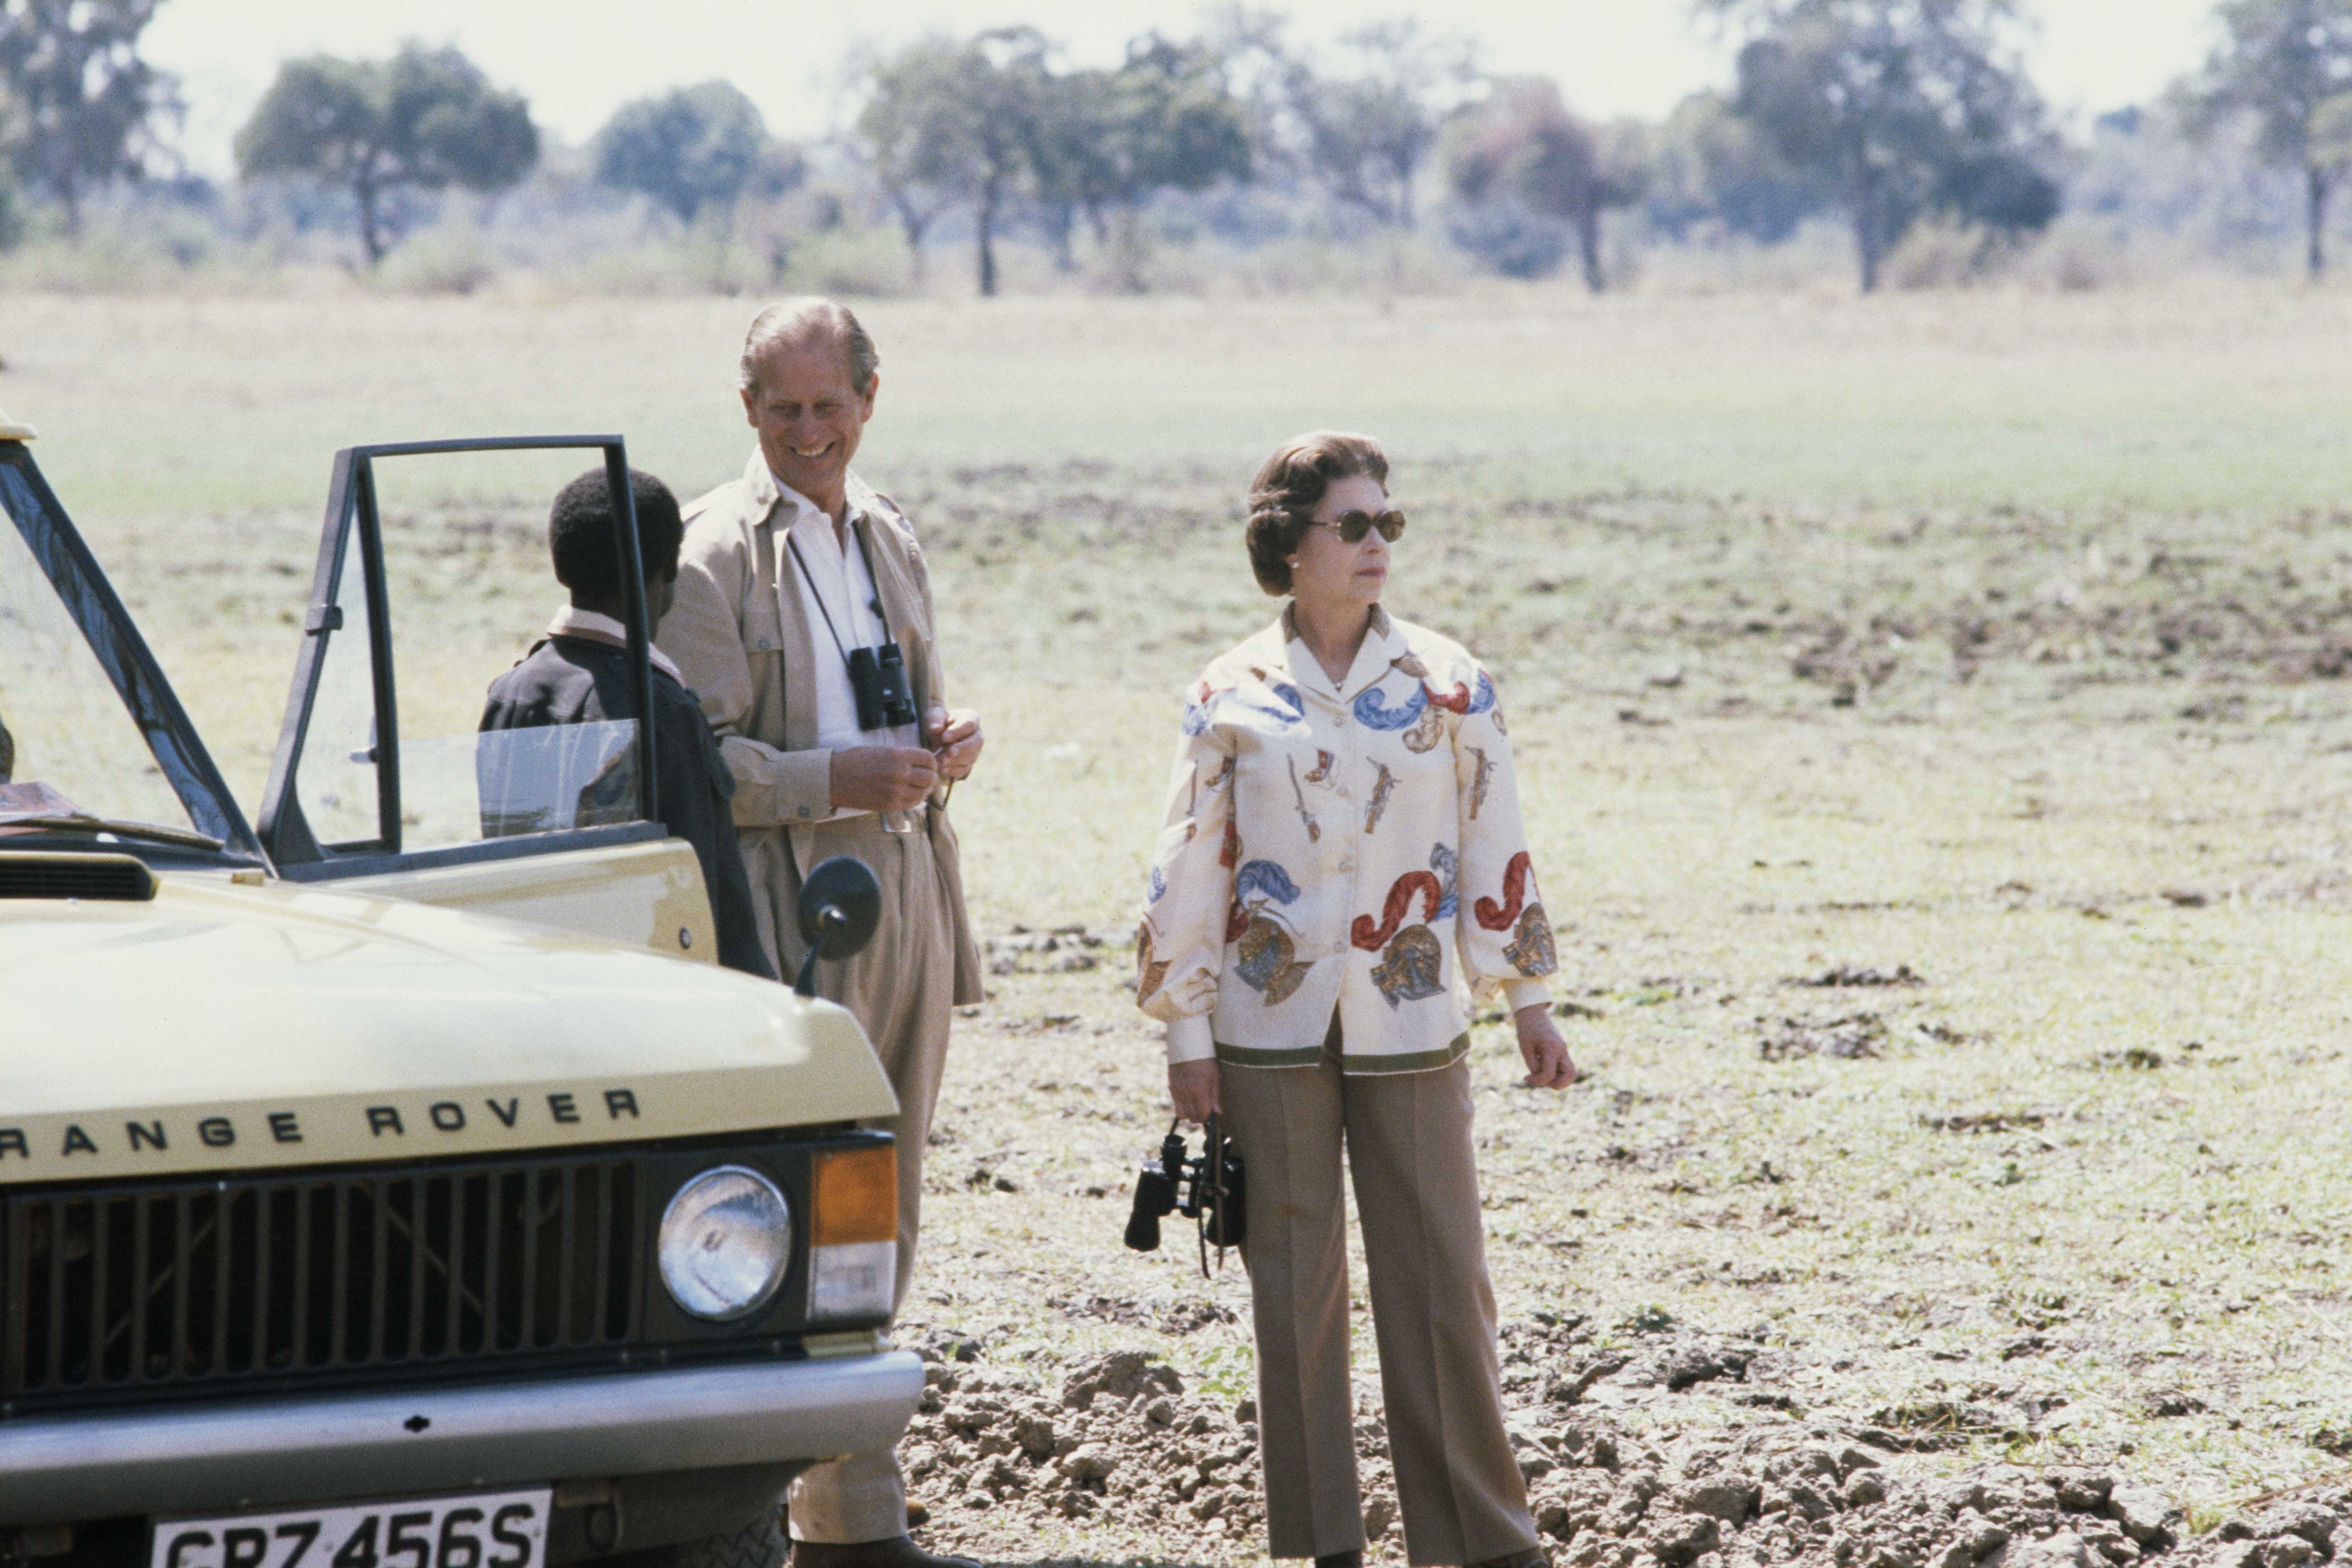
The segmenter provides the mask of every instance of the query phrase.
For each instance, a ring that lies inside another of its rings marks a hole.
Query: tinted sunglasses
[[[1400,510],[1391,508],[1373,515],[1360,509],[1351,509],[1327,522],[1316,522],[1309,526],[1333,528],[1343,543],[1353,545],[1361,541],[1369,532],[1376,528],[1383,540],[1393,543],[1405,531],[1407,518]]]

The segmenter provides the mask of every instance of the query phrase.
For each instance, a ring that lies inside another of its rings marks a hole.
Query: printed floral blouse
[[[1468,1049],[1464,995],[1502,991],[1512,1009],[1546,1001],[1558,960],[1527,848],[1506,726],[1490,676],[1460,644],[1379,611],[1347,678],[1336,686],[1297,633],[1291,607],[1277,622],[1211,663],[1189,695],[1164,828],[1156,847],[1138,945],[1138,1005],[1167,1024],[1171,1062],[1210,1057],[1248,1066],[1305,1066],[1318,1061],[1337,1009],[1345,1072],[1414,1071],[1446,1067]]]

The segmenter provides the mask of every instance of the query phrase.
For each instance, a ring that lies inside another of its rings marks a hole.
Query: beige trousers
[[[1392,1461],[1411,1564],[1463,1564],[1507,1555],[1538,1544],[1523,1481],[1505,1431],[1496,1344],[1496,1312],[1485,1262],[1466,1061],[1431,1071],[1345,1075],[1339,1071],[1337,1017],[1321,1061],[1306,1068],[1223,1067],[1223,1116],[1246,1164],[1246,1243],[1257,1351],[1260,1435],[1271,1556],[1304,1559],[1364,1544],[1349,1375],[1349,1299],[1340,1163],[1343,1142],[1360,1218]]]
[[[923,1158],[947,1050],[954,989],[953,915],[929,840],[921,833],[892,834],[873,815],[863,815],[817,828],[815,860],[853,853],[873,869],[882,890],[882,916],[875,937],[863,953],[843,962],[820,961],[815,978],[819,994],[847,1008],[864,1028],[896,1092],[900,1109],[897,1118],[867,1123],[896,1136],[898,1186],[897,1300],[903,1301],[909,1283],[919,1233]],[[854,1454],[814,1468],[793,1482],[787,1507],[792,1537],[822,1542],[865,1542],[907,1534],[904,1479],[893,1450]],[[787,924],[771,947],[789,961],[781,972],[787,984],[795,977],[803,946]]]

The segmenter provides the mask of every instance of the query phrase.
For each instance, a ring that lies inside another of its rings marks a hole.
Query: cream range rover
[[[0,418],[0,1563],[119,1568],[541,1568],[589,1560],[754,1568],[781,1555],[776,1503],[792,1476],[822,1458],[895,1442],[920,1396],[919,1360],[888,1345],[897,1194],[890,1138],[859,1124],[896,1111],[891,1090],[854,1020],[833,1005],[716,967],[709,907],[692,851],[661,829],[644,722],[433,737],[400,699],[446,650],[399,637],[407,540],[378,514],[380,481],[409,460],[533,448],[626,472],[618,437],[364,446],[339,453],[283,732],[251,827],[146,645],[33,459],[30,430]],[[642,603],[628,617],[640,716],[651,711]],[[637,559],[625,485],[616,485],[622,559]]]

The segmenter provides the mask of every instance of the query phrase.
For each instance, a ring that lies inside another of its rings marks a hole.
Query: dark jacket
[[[657,667],[653,673],[657,806],[667,831],[693,845],[713,910],[720,964],[761,977],[776,978],[759,937],[732,815],[733,780],[695,695]],[[626,650],[589,639],[553,635],[538,643],[522,661],[490,685],[479,728],[485,732],[602,722],[631,716],[635,706]],[[611,792],[609,779],[581,792],[581,815],[572,825],[588,825],[594,820],[592,796]],[[486,837],[499,830],[486,821]],[[625,772],[617,775],[626,795]]]

